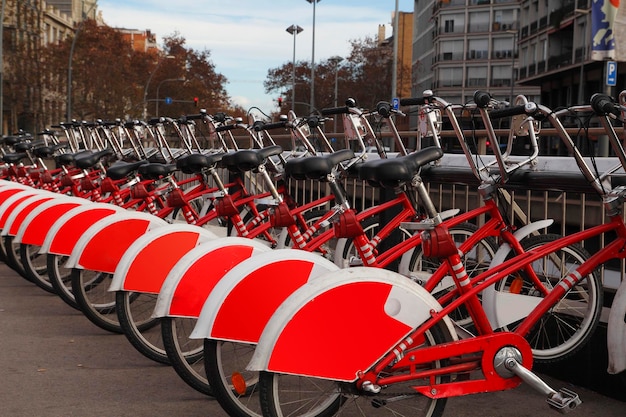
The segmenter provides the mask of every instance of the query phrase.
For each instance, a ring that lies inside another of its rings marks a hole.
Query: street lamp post
[[[292,91],[291,110],[295,112],[295,71],[296,59],[295,55],[296,51],[296,36],[303,31],[303,28],[297,25],[293,24],[285,30],[293,36],[293,48],[292,71]]]
[[[97,6],[97,2],[94,2],[86,13],[83,10],[82,19],[77,28],[74,35],[70,49],[68,68],[67,88],[66,109],[66,120],[71,122],[72,116],[72,66],[73,56],[75,48],[77,38],[84,25],[87,15]],[[84,6],[84,1],[82,5]]]
[[[147,102],[148,89],[153,77],[161,65],[165,60],[166,59],[174,59],[175,57],[171,55],[166,55],[166,56],[160,59],[152,72],[149,77],[147,81],[144,89],[143,102],[143,120],[145,121],[147,118],[147,108],[148,100]]]
[[[333,56],[329,58],[329,61],[334,64],[335,69],[334,92],[334,107],[338,107],[338,78],[339,64],[343,59],[342,57],[338,56]],[[334,129],[336,133],[337,131],[337,115],[334,115]]]
[[[159,93],[161,85],[167,82],[181,82],[185,81],[185,78],[170,78],[172,79],[167,79],[163,80],[157,85],[155,101],[156,101],[155,116],[155,117],[159,118]]]
[[[3,103],[3,69],[4,65],[3,48],[3,39],[4,19],[6,3],[6,0],[2,0],[0,12],[0,137],[4,136],[4,125],[3,110],[4,112]]]
[[[510,106],[514,106],[514,99],[513,94],[514,96],[515,72],[515,58],[517,50],[517,44],[518,30],[508,30],[504,32],[510,34],[511,34],[513,38],[512,40],[511,63],[510,97],[509,98]]]
[[[315,108],[315,41],[316,9],[316,5],[320,0],[305,0],[308,2],[313,4],[313,9],[312,32],[312,46],[311,69],[311,88],[310,107],[310,111],[313,112]]]
[[[586,19],[585,24],[580,26],[582,26],[582,39],[581,46],[582,50],[581,57],[579,78],[578,99],[578,105],[582,105],[585,101],[584,92],[584,69],[587,52],[586,39],[587,29],[588,27]],[[574,12],[575,16],[585,16],[589,14],[590,10],[579,9],[575,9]]]
[[[399,1],[395,0],[395,5],[393,29],[393,52],[392,75],[392,83],[391,94],[392,98],[397,97],[397,89],[398,67],[398,58],[399,38],[398,40],[399,32]]]

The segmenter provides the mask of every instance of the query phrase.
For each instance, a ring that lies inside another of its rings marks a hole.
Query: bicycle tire
[[[583,348],[592,336],[599,322],[603,305],[603,288],[598,274],[596,271],[582,278],[578,284],[570,290],[560,302],[543,315],[526,337],[530,344],[535,362],[546,363],[561,361],[570,357]],[[551,253],[533,262],[533,267],[539,274],[547,288],[552,287],[591,256],[580,244],[574,244]],[[519,292],[525,295],[541,296],[522,272],[516,275],[510,275],[496,283],[496,291],[510,291],[514,279],[523,279]],[[521,241],[525,253],[560,238],[558,234],[544,234],[526,238]],[[553,269],[555,256],[560,260],[561,265],[567,265],[566,269]],[[510,326],[505,326],[504,330],[514,331],[518,323],[514,323]]]
[[[161,364],[170,365],[170,361],[163,345],[160,326],[160,319],[152,317],[157,298],[157,294],[131,292],[127,291],[116,291],[115,298],[115,307],[120,326],[124,334],[131,344],[139,352],[149,359]]]
[[[93,323],[97,326],[107,331],[114,333],[123,333],[116,310],[115,293],[108,291],[113,274],[74,268],[71,272],[72,290],[77,304],[85,316]]]
[[[184,382],[197,391],[206,395],[213,396],[213,392],[207,379],[205,370],[203,341],[198,339],[190,339],[189,337],[197,321],[197,318],[177,317],[161,317],[161,328],[164,347],[171,364],[174,369]]]
[[[67,304],[74,309],[81,310],[76,301],[72,290],[71,269],[67,268],[63,266],[67,261],[69,257],[64,255],[50,254],[47,254],[47,272],[50,283],[55,289],[55,293]]]
[[[56,290],[52,285],[47,272],[47,258],[45,254],[41,254],[38,252],[41,246],[24,244],[20,244],[20,256],[21,262],[28,280],[29,280],[47,292],[55,294]]]
[[[285,416],[314,417],[366,415],[373,417],[401,416],[440,417],[445,409],[446,399],[433,399],[416,393],[413,387],[421,383],[430,385],[430,380],[413,380],[400,384],[393,384],[386,386],[377,394],[361,394],[352,383],[348,383],[267,372],[261,372],[259,381],[260,401],[264,417],[281,417]],[[425,338],[430,346],[452,341],[452,337],[443,324],[438,324],[425,333]],[[388,369],[380,373],[388,376],[405,372],[403,369]],[[437,376],[438,382],[449,382],[449,376]],[[441,368],[444,362],[437,361],[432,364],[433,369]],[[409,349],[418,351],[419,347]],[[313,408],[307,408],[309,404]]]
[[[7,257],[6,264],[19,274],[21,276],[30,282],[30,279],[27,275],[21,263],[20,254],[20,244],[14,242],[14,236],[6,235],[3,239],[6,251]]]
[[[6,249],[4,243],[4,239],[0,239],[0,261],[7,263],[7,256]]]
[[[246,367],[254,351],[256,345],[232,342],[204,339],[204,360],[207,379],[214,396],[224,410],[232,417],[262,417],[262,413],[258,388],[259,372],[246,371]]]

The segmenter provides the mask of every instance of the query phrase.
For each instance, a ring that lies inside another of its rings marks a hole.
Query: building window
[[[454,20],[446,20],[444,23],[444,31],[445,33],[449,33],[454,32]]]

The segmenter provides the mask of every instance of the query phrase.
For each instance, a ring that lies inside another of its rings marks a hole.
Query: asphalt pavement
[[[169,366],[156,364],[138,353],[122,335],[109,333],[96,327],[78,311],[71,308],[55,295],[47,293],[19,276],[5,265],[0,262],[0,417],[81,417],[126,416],[138,417],[181,416],[189,417],[202,416],[218,417],[226,415],[216,401],[195,391],[185,384]],[[541,395],[523,385],[517,389],[505,392],[475,395],[450,399],[444,413],[445,417],[494,416],[536,417],[559,415],[554,411],[550,410]],[[566,387],[577,392],[583,401],[582,405],[569,415],[584,417],[626,416],[626,403],[606,397],[592,391],[546,377],[547,381],[555,388]]]

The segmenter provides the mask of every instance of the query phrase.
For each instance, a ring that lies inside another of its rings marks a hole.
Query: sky
[[[230,81],[225,87],[233,102],[247,109],[255,105],[265,111],[275,108],[278,94],[269,95],[264,92],[263,84],[269,69],[279,67],[293,60],[294,38],[285,30],[294,23],[304,29],[296,38],[295,52],[297,61],[311,61],[313,49],[313,4],[306,0],[211,0],[207,1],[189,0],[98,0],[98,8],[106,24],[113,27],[142,30],[149,30],[156,35],[158,44],[162,45],[163,37],[178,33],[187,41],[186,46],[197,51],[210,51],[210,58],[218,72]],[[350,51],[350,41],[369,37],[376,38],[379,25],[386,25],[386,38],[392,35],[391,19],[397,0],[318,0],[315,6],[315,61],[319,62],[333,56],[347,56]],[[398,0],[398,11],[413,12],[413,0]]]

